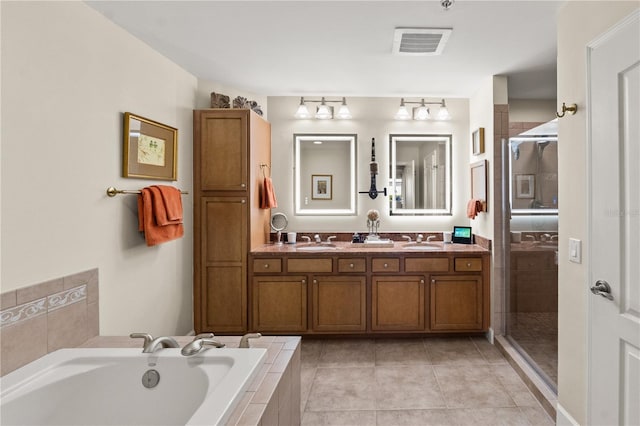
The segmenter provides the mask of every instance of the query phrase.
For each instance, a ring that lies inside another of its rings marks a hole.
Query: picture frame
[[[481,160],[470,165],[471,185],[471,199],[481,200],[483,207],[483,212],[488,212],[488,203],[487,166],[487,160]]]
[[[312,175],[312,200],[332,200],[332,175]]]
[[[533,199],[535,195],[535,175],[531,174],[520,174],[516,176],[516,198],[525,199]]]
[[[484,153],[485,149],[485,141],[484,137],[485,129],[481,127],[472,133],[472,149],[473,155],[478,155]]]
[[[173,181],[177,180],[177,129],[161,123],[126,111],[124,115],[123,138],[123,178],[140,178]]]

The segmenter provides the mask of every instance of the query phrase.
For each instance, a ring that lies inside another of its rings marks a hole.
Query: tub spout
[[[239,348],[248,348],[250,347],[249,343],[249,339],[259,338],[262,337],[261,333],[249,333],[244,335],[241,339],[239,344]]]
[[[173,338],[164,336],[153,339],[148,345],[146,345],[143,350],[143,353],[152,353],[161,348],[180,348],[179,344]]]
[[[191,342],[184,346],[181,351],[181,354],[185,356],[190,356],[195,355],[207,349],[207,346],[212,347],[221,348],[225,347],[225,344],[211,338],[196,338]]]

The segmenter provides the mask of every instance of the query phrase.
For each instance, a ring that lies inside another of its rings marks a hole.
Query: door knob
[[[614,299],[612,295],[611,294],[611,288],[609,284],[605,281],[603,280],[598,280],[590,289],[593,294],[600,295],[610,300]]]

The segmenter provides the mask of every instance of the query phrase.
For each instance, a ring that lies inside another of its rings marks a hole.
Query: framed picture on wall
[[[478,155],[484,153],[485,149],[484,145],[485,141],[484,140],[484,131],[485,129],[481,127],[472,133],[472,149],[473,155]]]
[[[173,181],[177,180],[177,129],[149,119],[126,112],[124,116],[123,149],[123,178],[137,178],[167,180]]]
[[[535,190],[535,175],[529,174],[521,174],[516,176],[516,198],[526,199],[530,199],[534,198]]]
[[[312,175],[312,199],[317,200],[332,200],[332,175]]]

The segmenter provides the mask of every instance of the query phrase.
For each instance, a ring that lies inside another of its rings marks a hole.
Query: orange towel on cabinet
[[[179,238],[184,235],[184,228],[182,223],[182,219],[167,220],[167,212],[161,190],[157,188],[150,187],[141,189],[141,193],[138,197],[138,216],[139,230],[144,232],[146,242],[149,247]],[[158,216],[165,225],[161,225],[158,220]],[[179,213],[181,217],[181,203]],[[176,211],[172,210],[172,216]]]
[[[273,185],[271,178],[265,177],[263,183],[261,205],[259,206],[263,209],[268,209],[277,207],[277,202]]]

